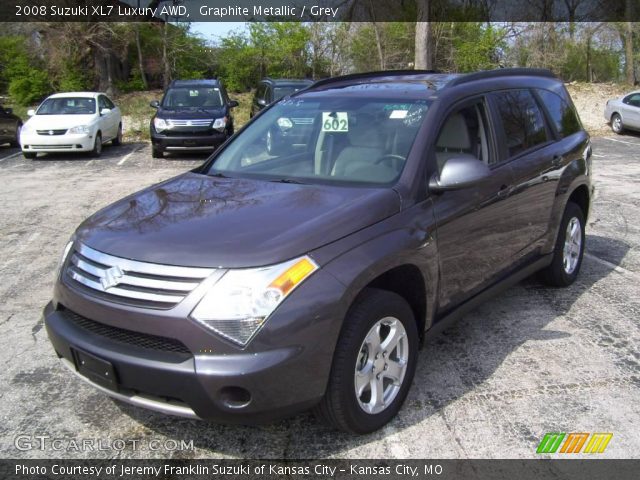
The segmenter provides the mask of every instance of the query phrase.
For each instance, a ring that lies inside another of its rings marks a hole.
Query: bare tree
[[[415,40],[414,69],[433,69],[433,55],[432,44],[433,40],[430,10],[431,4],[431,0],[416,0],[417,12],[417,18],[415,36]]]
[[[634,54],[633,45],[634,35],[633,23],[631,22],[633,10],[632,4],[632,0],[626,0],[625,7],[625,16],[627,21],[625,22],[626,30],[626,35],[624,36],[625,50],[626,76],[627,83],[632,85],[635,84]]]

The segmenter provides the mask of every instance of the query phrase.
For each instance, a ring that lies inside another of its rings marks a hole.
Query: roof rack
[[[435,70],[391,70],[387,71],[377,71],[352,74],[318,80],[313,84],[313,88],[344,81],[356,80],[379,77],[404,76],[426,74],[437,74],[442,72]]]
[[[504,68],[502,69],[486,70],[459,76],[450,81],[446,86],[455,86],[474,81],[486,79],[497,78],[512,76],[534,76],[552,78],[557,78],[555,74],[548,69],[534,68]]]

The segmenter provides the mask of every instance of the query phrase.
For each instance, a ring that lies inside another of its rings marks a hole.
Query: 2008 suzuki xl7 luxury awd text
[[[216,152],[202,167],[131,195],[94,214],[78,228],[65,250],[53,298],[43,311],[48,334],[58,356],[74,373],[116,399],[163,412],[224,422],[247,423],[270,420],[313,407],[332,426],[360,434],[380,428],[398,412],[412,383],[420,342],[499,290],[537,271],[546,283],[557,286],[571,285],[580,271],[591,192],[591,146],[563,84],[546,70],[503,70],[453,76],[417,71],[360,74],[321,81],[266,108]],[[267,136],[279,146],[267,150]]]

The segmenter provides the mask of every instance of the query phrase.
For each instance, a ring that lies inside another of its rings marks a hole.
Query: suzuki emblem
[[[124,276],[124,272],[118,266],[114,266],[105,271],[105,276],[101,278],[101,284],[104,290],[107,290],[119,284],[120,279]]]

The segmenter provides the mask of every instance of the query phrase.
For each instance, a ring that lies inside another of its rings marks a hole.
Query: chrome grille
[[[67,264],[66,275],[72,280],[90,293],[122,303],[159,308],[171,308],[181,301],[207,277],[214,272],[214,269],[174,266],[140,262],[117,257],[100,252],[82,244],[77,244]]]
[[[55,135],[57,136],[66,134],[67,130],[68,129],[59,129],[57,130],[37,130],[38,135],[48,136]]]
[[[170,125],[178,127],[186,127],[190,126],[199,127],[209,127],[213,123],[214,119],[190,119],[192,120],[184,119],[168,119],[167,121]]]

